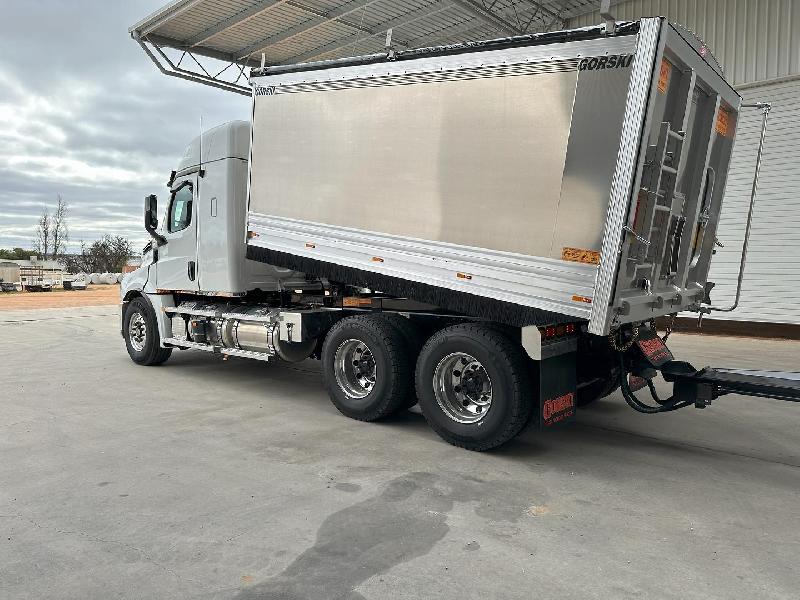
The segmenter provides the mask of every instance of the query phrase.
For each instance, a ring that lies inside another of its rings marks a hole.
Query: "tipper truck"
[[[576,409],[620,389],[625,402],[642,413],[663,413],[686,407],[704,408],[720,395],[735,393],[797,401],[800,397],[798,374],[699,368],[675,359],[656,330],[654,319],[686,311],[711,312],[708,277],[738,118],[742,110],[761,110],[765,128],[769,105],[745,106],[701,41],[661,17],[632,22],[539,34],[295,65],[252,68],[252,122],[234,122],[209,130],[190,143],[168,182],[169,198],[160,212],[155,194],[145,198],[144,224],[151,237],[141,267],[122,282],[121,329],[131,359],[142,366],[163,364],[175,349],[191,349],[233,357],[294,362],[318,359],[332,404],[348,418],[375,421],[417,404],[431,427],[449,443],[482,451],[505,443],[528,425],[548,428],[574,417]],[[653,380],[660,375],[674,386],[672,396],[661,399]],[[756,194],[755,179],[747,230]]]

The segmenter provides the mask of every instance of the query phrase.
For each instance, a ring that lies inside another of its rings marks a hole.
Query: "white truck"
[[[291,66],[252,69],[252,121],[220,125],[192,141],[168,182],[169,198],[161,214],[153,194],[145,200],[145,227],[152,237],[141,266],[122,283],[122,334],[132,360],[143,365],[161,365],[176,348],[261,360],[320,360],[329,398],[344,415],[368,422],[417,404],[432,428],[449,443],[475,450],[497,447],[529,425],[548,427],[572,418],[577,408],[621,388],[625,402],[640,412],[657,413],[690,406],[703,407],[728,392],[800,400],[797,375],[696,368],[674,359],[656,332],[654,318],[689,310],[711,311],[707,280],[738,116],[745,106],[700,41],[660,17],[606,27],[595,27]],[[675,385],[673,397],[660,399],[652,380],[660,373]],[[653,404],[635,395],[649,389]]]

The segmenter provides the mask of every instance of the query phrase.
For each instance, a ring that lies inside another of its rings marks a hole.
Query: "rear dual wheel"
[[[325,384],[332,402],[336,408],[346,416],[363,421],[375,421],[389,416],[413,404],[413,372],[416,353],[412,336],[417,335],[411,327],[397,321],[404,318],[398,315],[364,314],[345,318],[338,322],[328,334],[323,345],[322,358]]]
[[[471,450],[487,450],[503,444],[521,432],[530,419],[533,395],[530,364],[521,347],[498,329],[477,323],[467,323],[444,328],[427,341],[418,358],[415,375],[417,395],[422,412],[432,429],[449,443]]]
[[[370,314],[344,318],[332,328],[325,340],[322,353],[325,383],[333,403],[345,416],[364,421],[379,420],[411,406],[418,400],[424,416],[436,433],[451,444],[473,450],[486,450],[499,446],[514,437],[525,427],[531,416],[533,393],[530,363],[519,344],[514,342],[501,329],[477,323],[460,324],[443,329],[430,338],[420,350],[421,338],[413,323],[396,314]]]

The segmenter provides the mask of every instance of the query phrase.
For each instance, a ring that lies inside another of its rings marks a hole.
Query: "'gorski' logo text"
[[[615,55],[587,58],[582,59],[579,64],[579,71],[590,70],[594,70],[609,69],[629,67],[633,59],[633,54]]]

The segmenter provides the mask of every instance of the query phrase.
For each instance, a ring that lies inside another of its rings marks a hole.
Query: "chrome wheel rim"
[[[342,342],[337,349],[334,358],[334,371],[337,382],[340,388],[349,398],[360,399],[364,398],[374,389],[377,376],[377,366],[372,351],[363,341],[356,339],[349,339]]]
[[[132,316],[129,322],[128,335],[130,343],[133,349],[138,352],[143,351],[146,341],[146,322],[143,315],[137,311]]]
[[[448,355],[440,360],[434,372],[434,391],[437,402],[444,413],[453,420],[460,423],[476,423],[485,418],[491,407],[492,399],[492,382],[485,368],[479,361],[469,354],[457,352]]]

